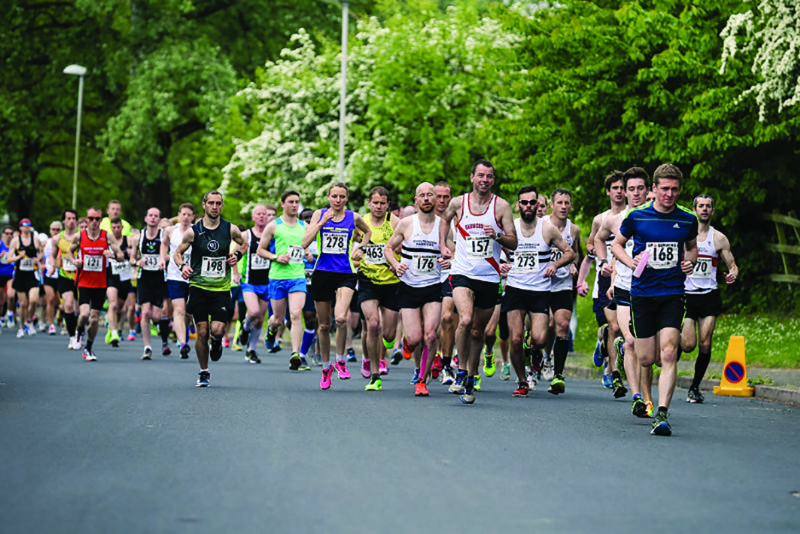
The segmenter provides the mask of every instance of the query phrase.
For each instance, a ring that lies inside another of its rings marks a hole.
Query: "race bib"
[[[226,272],[225,263],[226,258],[224,256],[220,257],[203,257],[201,264],[201,276],[209,278],[220,278],[224,277]]]
[[[429,254],[412,254],[411,271],[413,275],[427,275],[435,273],[437,264],[437,256]]]
[[[322,253],[329,254],[346,254],[347,252],[348,233],[322,233]]]
[[[34,260],[31,258],[23,258],[18,262],[18,267],[20,271],[34,271]]]
[[[381,264],[386,264],[387,262],[384,252],[384,244],[369,244],[362,247],[363,253],[363,259],[364,263],[376,265]]]
[[[110,263],[112,274],[119,277],[121,281],[126,281],[131,280],[132,274],[129,262],[125,261],[119,261],[111,260]]]
[[[712,278],[713,274],[713,258],[698,258],[691,276],[695,278]]]
[[[539,257],[538,252],[519,252],[519,251],[514,254],[514,269],[518,271],[531,273],[539,271]]]
[[[299,264],[304,263],[304,252],[301,246],[292,245],[288,247],[289,261],[290,264]]]
[[[678,242],[648,242],[646,248],[649,254],[649,258],[647,266],[657,270],[675,268],[678,264]]]
[[[158,271],[159,269],[158,265],[160,260],[160,255],[156,254],[144,254],[143,258],[145,261],[144,266],[141,268],[146,271]]]
[[[305,274],[306,282],[307,286],[310,286],[312,281],[313,271],[314,273],[313,269],[305,269]]]
[[[555,262],[559,261],[562,257],[563,253],[560,249],[556,248],[552,248],[551,251],[551,262]]]
[[[271,262],[270,260],[262,257],[257,254],[252,256],[251,264],[250,266],[251,270],[266,270],[270,268]]]
[[[479,259],[486,259],[492,257],[493,253],[491,241],[491,238],[487,236],[470,236],[465,237],[466,248],[467,255],[472,258]]]
[[[182,260],[183,264],[191,265],[191,252],[187,252],[182,255]]]
[[[77,270],[77,267],[65,257],[62,257],[62,269],[66,272],[73,272]]]
[[[103,263],[105,259],[105,256],[93,256],[85,256],[83,260],[83,270],[90,272],[101,272],[103,267]]]

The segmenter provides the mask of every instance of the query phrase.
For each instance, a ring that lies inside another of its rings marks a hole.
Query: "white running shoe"
[[[25,332],[24,329],[20,328],[17,333],[16,336],[17,339],[22,338],[25,336]]]
[[[548,382],[553,380],[554,376],[554,364],[552,355],[545,355],[544,359],[543,364],[542,374],[543,380]]]

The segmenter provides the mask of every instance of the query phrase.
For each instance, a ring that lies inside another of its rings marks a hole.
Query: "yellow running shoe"
[[[495,374],[496,370],[496,366],[494,361],[494,357],[493,353],[486,353],[484,356],[484,373],[486,377],[491,377]]]

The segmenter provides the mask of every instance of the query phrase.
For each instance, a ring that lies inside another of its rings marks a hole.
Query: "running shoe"
[[[690,388],[687,395],[686,402],[693,403],[697,403],[702,404],[704,401],[704,395],[700,392],[699,388]]]
[[[69,340],[68,346],[68,350],[81,350],[82,346],[75,336],[71,336]]]
[[[110,343],[112,347],[117,348],[118,348],[121,340],[119,335],[116,331],[112,331],[111,339]]]
[[[365,387],[365,391],[381,391],[382,389],[382,382],[380,378],[376,378],[378,379],[371,380]]]
[[[502,367],[501,374],[500,376],[501,380],[506,381],[510,380],[510,364],[508,363],[504,363]]]
[[[189,354],[191,350],[190,346],[186,343],[185,343],[181,345],[180,350],[180,355],[181,359],[188,359]]]
[[[557,375],[553,378],[547,391],[552,394],[555,395],[561,394],[565,392],[565,383],[562,376]]]
[[[143,353],[141,357],[141,360],[151,360],[152,354],[152,350],[150,346],[146,346],[148,347],[145,347]]]
[[[454,382],[450,386],[448,390],[451,393],[456,394],[460,394],[465,391],[464,384],[467,375],[466,371],[459,370],[456,376]]]
[[[449,386],[453,384],[456,379],[456,375],[454,370],[449,366],[443,367],[442,378],[442,384]]]
[[[617,370],[618,370],[623,380],[627,380],[627,377],[624,365],[624,338],[618,336],[614,341],[614,346],[617,354],[616,361]]]
[[[362,358],[361,374],[363,378],[368,379],[372,378],[371,377],[371,368],[370,361],[366,359]]]
[[[133,341],[136,339],[136,335],[135,331],[130,330],[126,338],[127,341]]]
[[[223,344],[219,341],[215,342],[212,340],[210,344],[210,348],[209,353],[210,359],[215,362],[220,359],[223,351]]]
[[[645,403],[646,409],[646,413],[647,417],[652,417],[654,412],[654,405],[653,403],[649,401]]]
[[[543,360],[543,354],[541,349],[534,349],[532,352],[531,362],[531,366],[532,370],[537,372],[542,370]]]
[[[612,388],[613,382],[613,377],[611,373],[610,372],[606,373],[604,369],[603,375],[602,373],[601,381],[604,387],[609,389]]]
[[[62,336],[69,336],[67,328],[64,326],[63,326],[60,331],[59,334]]]
[[[53,324],[51,324],[48,329],[48,335],[52,335],[50,336],[56,335],[56,326]]]
[[[111,329],[108,329],[106,334],[105,337],[105,343],[110,345],[111,343],[111,337],[112,333]]]
[[[491,377],[495,374],[496,370],[496,366],[494,360],[494,355],[487,352],[484,356],[484,373],[486,377]]]
[[[242,347],[246,347],[249,342],[249,331],[247,331],[243,328],[241,328],[238,336],[236,340],[237,344]]]
[[[433,379],[437,379],[440,375],[443,368],[442,358],[441,357],[441,353],[437,352],[434,358],[431,368],[431,374]]]
[[[36,327],[31,323],[29,321],[26,325],[26,331],[28,336],[35,336],[37,333]]]
[[[350,378],[351,376],[346,366],[346,361],[337,361],[335,364],[336,369],[340,380],[345,380]]]
[[[524,382],[520,382],[517,389],[512,392],[512,396],[517,397],[528,397],[529,388],[528,384]]]
[[[412,385],[420,382],[420,369],[415,369],[413,373],[412,378],[410,382]]]
[[[466,390],[462,393],[459,398],[463,404],[473,404],[475,401],[475,396],[474,389],[470,390]]]
[[[389,373],[389,370],[387,365],[387,361],[383,359],[382,358],[379,362],[379,374],[381,375],[385,375]]]
[[[632,406],[631,410],[633,415],[637,417],[642,418],[648,417],[647,412],[647,407],[640,394],[636,394],[633,398]]]
[[[620,378],[615,378],[617,379],[613,379],[612,385],[614,398],[619,398],[624,397],[627,393],[627,389]]]
[[[228,343],[227,346],[224,341],[222,346],[229,347],[234,351],[242,351],[244,350],[244,346],[240,345],[235,339],[232,343]]]
[[[333,367],[322,370],[322,374],[320,382],[320,388],[323,390],[328,390],[331,386],[331,382]]]
[[[230,340],[226,337],[224,337],[222,341],[222,347],[227,348],[231,348],[231,344]],[[242,347],[237,348],[239,349],[233,349],[236,350],[242,350]]]
[[[402,350],[398,348],[393,350],[392,355],[391,364],[393,365],[397,365],[399,364],[403,357],[402,352]]]
[[[197,380],[196,385],[198,387],[209,387],[210,383],[210,371],[201,371]]]
[[[171,350],[169,346],[168,342],[162,342],[162,355],[164,356],[168,356],[171,354]]]
[[[353,348],[349,348],[348,350],[347,348],[347,361],[350,362],[356,362],[357,360],[356,354]]]
[[[300,367],[301,361],[299,354],[295,352],[293,352],[290,357],[289,364],[289,369],[293,371],[297,371]]]
[[[650,433],[653,435],[666,436],[670,436],[672,433],[671,427],[668,421],[668,417],[667,412],[658,411],[652,423],[652,428]]]
[[[300,365],[298,369],[298,370],[303,371],[310,371],[311,367],[306,358],[301,356],[300,359]]]
[[[323,364],[322,360],[321,353],[317,352],[315,352],[313,358],[313,360],[314,366],[321,367]]]
[[[16,338],[23,338],[25,335],[25,331],[23,328],[19,328],[17,333],[16,336]]]
[[[534,390],[538,382],[537,374],[533,372],[533,371],[530,367],[526,367],[526,376],[529,389]]]
[[[246,352],[245,356],[245,360],[253,364],[260,364],[261,362],[260,358],[256,354],[255,350],[250,350]]]
[[[97,359],[95,355],[91,349],[84,348],[82,354],[84,360],[87,361],[96,361]]]
[[[476,375],[474,378],[474,388],[476,391],[480,391],[481,389],[481,379],[480,375]]]
[[[407,360],[411,359],[412,355],[413,355],[413,351],[409,351],[407,346],[405,342],[402,343],[402,348],[401,350],[403,358]]]
[[[422,396],[426,397],[429,396],[429,392],[424,381],[422,381],[416,384],[415,385],[415,396]]]
[[[542,372],[542,376],[545,381],[550,381],[555,377],[554,368],[554,363],[552,355],[545,355],[543,362]]]

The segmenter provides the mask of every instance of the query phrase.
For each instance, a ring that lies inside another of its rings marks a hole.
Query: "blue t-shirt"
[[[650,253],[648,263],[641,276],[632,278],[631,295],[644,297],[679,294],[683,294],[685,277],[680,267],[684,254],[685,243],[696,239],[698,232],[698,219],[694,213],[677,205],[674,210],[668,213],[662,213],[656,210],[651,202],[641,207],[630,211],[621,223],[620,234],[627,238],[634,240],[633,257],[646,250]]]

